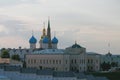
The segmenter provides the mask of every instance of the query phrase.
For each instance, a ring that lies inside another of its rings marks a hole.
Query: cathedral
[[[97,54],[89,54],[86,52],[86,48],[83,47],[76,42],[72,45],[64,49],[61,49],[57,48],[58,42],[58,40],[55,35],[52,39],[51,36],[51,30],[50,25],[50,21],[48,18],[48,25],[46,30],[45,28],[45,24],[43,27],[42,34],[38,42],[38,40],[37,40],[33,34],[29,40],[30,48],[26,49],[22,49],[20,46],[19,49],[11,49],[9,50],[10,56],[17,54],[20,56],[21,61],[25,61],[26,63],[26,67],[29,68],[37,68],[42,70],[43,69],[52,69],[56,71],[74,71],[78,72],[93,71],[99,71],[100,69],[100,56]],[[36,48],[36,44],[39,43],[39,48]]]
[[[32,50],[34,51],[30,53],[25,55],[25,57],[26,67],[42,69],[52,69],[56,71],[72,71],[83,72],[88,70],[97,71],[100,69],[99,66],[99,56],[95,55],[87,55],[86,52],[86,48],[83,47],[76,43],[78,42],[75,42],[72,46],[65,48],[67,49],[59,49],[57,48],[58,40],[55,35],[51,40],[51,35],[50,20],[48,20],[48,26],[46,31],[45,26],[45,24],[42,32],[42,36],[40,37],[39,44],[40,45],[39,49],[37,48],[36,47],[37,40],[34,36],[33,34],[29,41],[30,45],[30,50]],[[95,59],[91,61],[94,61],[94,64],[91,63],[87,64],[87,57],[90,61],[92,59],[90,58]]]
[[[52,39],[51,36],[51,30],[50,25],[50,21],[48,18],[48,25],[46,30],[45,28],[45,24],[43,27],[42,34],[39,40],[39,42],[37,42],[37,40],[33,34],[29,40],[30,48],[27,48],[29,49],[19,47],[18,49],[8,49],[10,56],[18,54],[20,56],[20,60],[26,62],[26,67],[29,68],[37,68],[42,70],[43,69],[52,69],[56,71],[73,71],[77,72],[94,71],[100,71],[100,64],[104,62],[108,62],[112,63],[112,61],[117,62],[118,62],[118,65],[120,65],[119,61],[119,57],[118,55],[112,56],[111,54],[105,55],[101,55],[97,53],[91,52],[86,52],[86,48],[83,47],[76,42],[72,45],[64,49],[60,49],[57,47],[58,43],[58,40],[55,35]],[[36,44],[39,43],[39,48],[36,48]]]
[[[51,31],[50,24],[50,20],[48,20],[48,25],[47,30],[46,32],[45,25],[44,26],[42,33],[42,35],[39,41],[40,49],[57,49],[58,39],[54,36],[52,40],[51,39]],[[36,49],[36,46],[37,40],[34,36],[33,34],[29,41],[30,45],[30,49]]]

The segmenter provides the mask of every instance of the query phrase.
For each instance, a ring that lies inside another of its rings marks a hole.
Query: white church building
[[[36,45],[37,41],[35,37],[34,38],[33,34],[29,41],[30,45],[30,49],[31,49],[35,50],[31,53],[25,55],[25,59],[27,67],[37,68],[41,69],[45,69],[49,68],[54,70],[57,71],[70,71],[83,72],[88,70],[88,66],[90,66],[86,64],[88,63],[87,56],[88,58],[89,56],[86,52],[86,48],[85,48],[81,46],[76,43],[69,47],[65,49],[59,49],[57,48],[58,40],[55,36],[53,37],[55,38],[51,39],[51,33],[50,22],[48,19],[48,25],[47,32],[45,28],[43,28],[43,33],[39,42],[40,46],[40,49],[36,49]],[[99,68],[100,62],[100,58],[97,58],[100,56],[96,56],[98,57],[96,58],[95,59],[96,55],[89,55],[94,57],[93,58],[94,63],[89,63],[91,65],[89,69],[91,71],[99,71],[100,67]],[[98,66],[95,66],[96,65]]]
[[[37,40],[33,34],[32,35],[29,40],[30,48],[28,49],[22,49],[20,46],[19,49],[9,49],[10,56],[15,55],[13,54],[18,54],[20,56],[21,60],[26,61],[26,66],[29,67],[43,69],[49,68],[54,70],[57,71],[74,71],[78,72],[91,71],[99,71],[100,69],[100,55],[94,54],[90,54],[86,53],[86,48],[85,48],[81,46],[76,42],[71,46],[65,49],[58,49],[58,41],[59,41],[55,35],[51,40],[51,35],[50,20],[48,20],[48,26],[46,31],[45,27],[46,26],[44,26],[40,40],[37,43]],[[39,43],[39,48],[36,47],[36,44]],[[90,61],[92,62],[89,62]]]

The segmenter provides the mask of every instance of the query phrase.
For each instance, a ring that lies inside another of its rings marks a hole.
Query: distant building
[[[74,71],[78,72],[91,71],[99,71],[100,69],[100,55],[96,53],[90,52],[89,51],[86,55],[86,49],[82,47],[76,43],[70,47],[67,48],[63,50],[64,49],[48,49],[37,51],[35,51],[31,54],[27,54],[26,57],[26,63],[27,67],[37,68],[42,69],[48,69],[46,68],[54,69],[56,71]]]
[[[10,63],[10,59],[8,58],[0,58],[0,64],[9,64]]]
[[[19,49],[10,49],[8,50],[11,58],[12,56],[17,54],[17,56],[18,54],[20,58],[23,62],[25,58],[25,54],[32,53],[34,51],[31,49],[21,49],[21,47],[17,48]]]
[[[48,49],[37,51],[37,50],[35,51],[31,54],[26,54],[25,60],[26,58],[26,63],[27,67],[31,67],[33,68],[35,67],[40,69],[44,69],[49,68],[53,69],[57,71],[76,71],[81,72],[86,71],[86,49],[82,47],[76,43],[70,47],[65,49],[66,50],[56,49]]]
[[[7,64],[13,66],[18,66],[23,67],[23,62],[14,60],[7,58],[0,58],[0,64]]]
[[[99,65],[99,61],[98,55],[88,54],[86,52],[86,48],[82,47],[75,42],[75,44],[65,49],[58,49],[57,45],[59,40],[58,40],[55,35],[51,40],[51,35],[50,20],[48,20],[48,26],[46,31],[45,26],[44,24],[42,34],[39,41],[39,48],[36,47],[37,41],[38,41],[35,37],[33,33],[31,37],[29,40],[30,48],[28,49],[23,49],[20,47],[17,49],[9,49],[10,56],[18,54],[19,55],[21,60],[24,61],[25,59],[26,63],[26,66],[29,67],[35,67],[40,69],[44,69],[49,68],[53,69],[57,71],[74,71],[78,72],[91,71],[98,71],[100,66]],[[88,62],[92,60],[94,62]]]
[[[91,52],[87,52],[87,71],[100,71],[100,59],[101,55],[97,53]]]
[[[112,63],[116,63],[119,68],[120,66],[120,55],[114,55],[109,52],[109,53],[105,55],[101,55],[101,63],[105,63],[103,62],[111,64]]]

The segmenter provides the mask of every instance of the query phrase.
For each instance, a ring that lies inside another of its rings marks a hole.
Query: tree
[[[111,64],[108,62],[109,63],[104,62],[101,64],[101,68],[103,71],[107,71],[111,68]]]
[[[14,56],[13,54],[11,58],[14,60],[20,61],[20,58],[18,54],[14,54]]]
[[[8,50],[4,49],[2,50],[1,51],[1,58],[10,58],[10,56]]]
[[[118,67],[118,63],[116,62],[112,62],[111,65],[111,67]]]
[[[6,48],[2,48],[1,51],[6,50]]]

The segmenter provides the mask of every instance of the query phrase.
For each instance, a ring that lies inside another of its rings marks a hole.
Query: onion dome
[[[55,36],[52,40],[53,45],[54,44],[57,44],[58,42],[58,40]]]
[[[32,36],[29,41],[29,43],[35,44],[36,42],[37,44],[37,39],[33,36]]]
[[[45,36],[43,39],[43,43],[48,43],[49,41],[48,37]]]
[[[81,46],[76,43],[73,45],[72,44],[72,48],[83,48]]]

